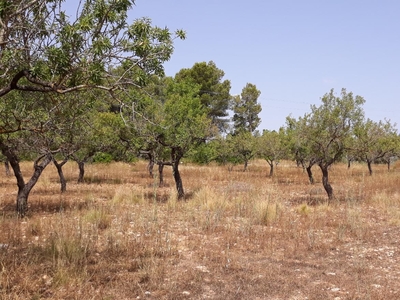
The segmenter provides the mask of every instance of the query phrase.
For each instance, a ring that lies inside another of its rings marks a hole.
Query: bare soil
[[[397,163],[389,173],[384,165],[374,165],[374,176],[369,176],[366,164],[356,164],[349,169],[343,164],[333,166],[329,172],[336,200],[328,202],[321,183],[319,170],[314,168],[316,183],[310,186],[306,173],[291,162],[283,162],[277,166],[275,177],[267,177],[269,170],[265,161],[253,161],[245,173],[239,165],[229,172],[228,167],[212,165],[208,166],[182,165],[181,172],[187,197],[184,201],[177,201],[171,171],[166,169],[164,186],[158,187],[156,178],[149,178],[145,162],[130,164],[87,165],[85,184],[76,184],[78,169],[71,161],[64,167],[68,183],[66,193],[61,194],[56,169],[52,164],[48,167],[29,197],[29,215],[21,220],[14,211],[17,188],[14,177],[1,176],[0,183],[0,299],[294,299],[400,299],[400,254],[398,245],[400,240],[400,169]],[[32,163],[23,163],[23,172],[28,175],[32,172]]]

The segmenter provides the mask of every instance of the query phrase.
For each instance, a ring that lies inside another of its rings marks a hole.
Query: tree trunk
[[[302,159],[301,164],[301,165],[303,173],[304,173],[304,172],[306,169],[306,167],[304,162]]]
[[[84,170],[85,162],[83,161],[79,161],[77,162],[78,164],[79,170],[78,183],[82,183],[84,182],[84,178],[85,168]]]
[[[54,159],[53,158],[53,162],[57,169],[60,181],[61,188],[61,192],[63,193],[66,192],[66,187],[67,185],[65,177],[63,173],[63,172],[62,168],[68,160],[66,159],[65,159],[60,163],[59,163]]]
[[[244,163],[244,167],[243,172],[247,171],[248,164],[248,160],[246,159]]]
[[[178,196],[178,200],[179,200],[183,199],[185,195],[184,192],[183,185],[179,170],[179,166],[180,160],[183,156],[182,152],[180,148],[172,148],[171,153],[173,175],[175,182],[177,190]]]
[[[49,154],[43,155],[36,159],[34,163],[34,172],[29,181],[25,183],[20,167],[19,161],[17,155],[6,145],[0,140],[0,149],[9,162],[14,172],[17,182],[18,190],[16,202],[16,209],[18,213],[21,217],[24,217],[27,211],[28,207],[28,197],[30,192],[37,182],[46,166],[52,161],[52,156]]]
[[[149,156],[149,162],[147,168],[148,171],[151,178],[155,177],[154,176],[153,171],[154,165],[154,161],[150,155]]]
[[[16,210],[19,216],[23,217],[25,216],[27,211],[28,211],[28,201],[29,191],[25,189],[19,189],[17,196],[17,199]]]
[[[351,159],[347,159],[347,168],[350,169],[351,165]]]
[[[301,162],[301,160],[297,159],[296,160],[296,166],[298,167],[302,166],[304,169],[304,166]]]
[[[371,177],[373,173],[372,168],[372,161],[371,160],[367,160],[368,170],[369,170],[369,174]]]
[[[319,165],[322,172],[322,181],[324,188],[327,193],[329,201],[333,199],[333,189],[329,182],[329,178],[328,169],[329,165],[323,165],[321,164]]]
[[[310,182],[312,184],[314,184],[314,180],[312,170],[311,171],[312,165],[308,165],[310,166],[306,167],[307,174]]]
[[[10,165],[8,159],[6,159],[4,163],[5,167],[5,172],[6,176],[10,176],[11,174],[10,169]]]
[[[164,182],[163,181],[163,176],[164,164],[161,162],[158,163],[159,180],[159,186],[162,186]]]
[[[147,166],[147,170],[149,173],[149,175],[152,179],[154,176],[154,172],[153,174],[154,166],[155,162],[153,154],[151,150],[139,150],[139,154],[144,155],[146,155],[149,161]]]
[[[183,185],[179,170],[179,160],[178,162],[174,162],[172,167],[173,169],[173,175],[175,182],[177,190],[179,200],[183,199],[185,194],[184,193]]]
[[[274,163],[273,159],[272,161],[267,160],[267,162],[270,167],[269,177],[273,177],[274,173]]]

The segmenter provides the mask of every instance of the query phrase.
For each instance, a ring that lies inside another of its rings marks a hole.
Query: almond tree
[[[207,108],[202,104],[199,95],[199,86],[192,83],[184,81],[178,82],[171,80],[167,87],[167,97],[166,101],[162,107],[163,118],[157,131],[159,133],[156,139],[158,143],[168,149],[170,157],[170,161],[164,163],[172,166],[173,175],[178,193],[178,199],[182,199],[185,195],[182,180],[179,169],[180,161],[188,152],[199,144],[203,143],[215,134],[215,125],[214,127],[211,120],[207,115]]]
[[[152,27],[149,18],[138,19],[131,24],[127,24],[127,13],[135,3],[129,0],[89,1],[80,1],[73,18],[66,13],[61,0],[5,0],[0,3],[0,97],[13,90],[43,92],[65,93],[88,88],[98,88],[112,92],[127,85],[139,85],[150,74],[163,72],[162,63],[168,60],[172,54],[174,37],[167,28]],[[123,66],[126,72],[118,77],[109,72],[114,66]],[[136,78],[129,77],[131,69],[138,69]],[[184,38],[184,32],[178,30],[174,36]]]
[[[269,176],[272,177],[274,174],[274,165],[280,159],[284,158],[287,152],[284,141],[285,133],[283,129],[278,131],[280,132],[264,130],[261,136],[257,138],[258,153],[256,154],[260,157],[266,160],[270,168]]]
[[[57,113],[56,109],[51,109],[47,104],[52,103],[47,99],[46,95],[40,94],[31,95],[25,98],[19,92],[4,96],[0,105],[0,136],[0,150],[9,162],[13,170],[17,183],[18,190],[17,197],[17,210],[22,217],[26,213],[28,196],[30,192],[36,183],[45,167],[52,161],[52,155],[58,149],[49,149],[46,144],[46,134],[52,126],[51,120],[55,118]],[[34,163],[34,169],[32,174],[28,181],[25,181],[20,165],[20,155],[28,152],[36,156]]]
[[[202,103],[199,95],[200,85],[196,84],[191,80],[176,79],[171,77],[159,78],[152,77],[144,90],[126,90],[126,102],[134,100],[134,114],[128,109],[121,111],[125,125],[126,134],[124,138],[126,142],[133,149],[137,149],[140,154],[148,156],[150,161],[149,170],[152,175],[152,164],[156,163],[159,167],[160,184],[162,184],[164,166],[171,166],[179,200],[184,198],[185,193],[179,167],[182,158],[198,145],[205,142],[215,134],[216,127],[207,113],[208,109]]]
[[[307,173],[310,184],[314,184],[314,178],[312,168],[317,162],[317,157],[312,153],[310,145],[307,140],[302,136],[304,135],[303,128],[305,128],[307,119],[299,116],[298,121],[289,116],[286,119],[285,138],[286,136],[286,147],[292,159],[296,160],[297,166],[301,166]]]
[[[236,151],[237,150],[234,146],[234,140],[232,134],[228,134],[227,136],[219,136],[214,140],[212,141],[214,145],[215,149],[215,158],[214,158],[216,162],[222,165],[228,165],[228,172],[232,171],[234,166],[240,163],[245,162],[241,159]]]
[[[362,122],[354,129],[355,140],[355,144],[352,152],[357,154],[358,158],[368,163],[367,164],[370,176],[373,172],[372,167],[372,163],[376,162],[387,157],[394,156],[398,147],[398,138],[397,131],[392,124],[388,120],[376,122],[368,119],[364,122]]]
[[[18,136],[18,132],[45,134],[45,125],[52,122],[57,122],[57,117],[50,121],[43,107],[51,106],[53,97],[44,97],[39,95],[49,94],[57,95],[92,89],[98,89],[108,92],[108,97],[120,102],[119,94],[128,87],[141,87],[146,81],[149,74],[163,74],[163,63],[169,59],[173,51],[173,39],[184,38],[184,31],[178,30],[173,34],[166,28],[152,27],[150,20],[146,18],[135,20],[132,24],[128,24],[127,12],[133,7],[134,1],[126,0],[93,1],[81,0],[72,18],[67,15],[63,0],[5,0],[0,2],[0,84],[1,112],[6,118],[1,120],[0,129],[0,149],[9,161],[16,177],[19,190],[17,197],[17,210],[22,217],[26,213],[28,195],[43,170],[52,159],[51,152],[41,154],[41,161],[35,161],[35,174],[28,183],[24,182],[14,147],[20,143],[13,143],[25,135]],[[122,71],[117,73],[113,71],[118,67]]]
[[[235,134],[226,136],[227,144],[229,148],[228,152],[229,151],[234,158],[230,160],[235,162],[240,162],[244,163],[243,172],[247,171],[249,161],[255,157],[257,153],[258,148],[257,147],[257,140],[258,136],[254,136],[251,132],[245,131],[240,131]]]
[[[5,175],[8,176],[10,176],[11,175],[9,163],[6,157],[4,157],[1,153],[0,151],[0,162],[4,162],[5,171]]]
[[[358,124],[363,120],[364,114],[362,107],[365,101],[361,96],[354,96],[351,92],[347,93],[346,89],[342,89],[340,96],[336,96],[333,89],[321,98],[322,103],[320,106],[312,105],[310,113],[305,115],[298,129],[299,136],[305,144],[309,146],[310,154],[319,166],[322,172],[322,182],[329,199],[333,199],[333,189],[329,181],[329,166],[338,161],[341,160],[346,151],[349,147],[349,140],[353,133],[354,126]]]

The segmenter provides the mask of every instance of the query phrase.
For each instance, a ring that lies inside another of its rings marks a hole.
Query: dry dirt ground
[[[77,166],[69,162],[64,169],[69,183],[65,194],[60,194],[57,173],[53,165],[48,167],[30,196],[30,212],[26,218],[20,220],[13,211],[16,193],[15,178],[4,176],[0,177],[0,299],[294,299],[400,299],[400,255],[399,251],[400,231],[400,167],[394,166],[389,173],[384,166],[374,166],[374,176],[369,176],[365,165],[355,165],[349,170],[343,165],[334,166],[329,173],[336,199],[328,203],[319,179],[320,174],[315,167],[316,184],[310,185],[305,174],[291,162],[279,163],[275,177],[267,178],[268,168],[264,162],[252,162],[247,172],[242,172],[239,165],[229,172],[227,167],[182,165],[181,170],[187,197],[184,201],[176,201],[173,181],[170,170],[166,170],[164,186],[159,187],[156,180],[147,175],[145,162],[131,164],[87,165],[85,184],[76,184]],[[33,166],[29,163],[23,163],[23,173],[30,174]]]

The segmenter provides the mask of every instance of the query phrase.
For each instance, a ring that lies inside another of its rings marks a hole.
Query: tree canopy
[[[301,141],[309,159],[314,161],[320,168],[323,174],[322,182],[329,198],[333,199],[333,190],[329,182],[328,175],[328,167],[341,159],[349,147],[354,127],[362,121],[364,117],[364,112],[362,106],[365,101],[361,96],[353,96],[353,93],[345,91],[347,90],[342,88],[340,96],[336,95],[333,89],[322,97],[320,106],[312,105],[311,112],[300,118],[296,126],[298,136]]]
[[[178,72],[175,77],[177,81],[188,80],[200,86],[198,94],[202,104],[207,110],[207,115],[211,118],[213,123],[222,131],[225,131],[228,121],[227,117],[231,98],[230,93],[231,84],[229,80],[223,80],[225,73],[220,68],[219,70],[213,61],[207,62],[195,63],[193,67],[189,69],[183,69]]]
[[[43,169],[54,159],[54,149],[56,145],[65,149],[67,142],[77,141],[76,137],[67,138],[72,132],[64,121],[69,119],[76,110],[67,108],[64,103],[77,103],[77,110],[81,116],[87,113],[87,125],[96,111],[90,104],[91,94],[77,94],[83,91],[91,92],[95,95],[95,90],[106,92],[101,95],[102,101],[111,103],[116,102],[122,107],[130,107],[134,115],[135,107],[129,96],[133,88],[142,88],[153,74],[164,76],[163,63],[169,59],[173,51],[173,42],[175,38],[185,38],[185,33],[180,29],[173,33],[167,28],[154,27],[148,18],[138,19],[129,24],[127,13],[134,6],[134,1],[126,0],[81,0],[72,17],[67,14],[65,1],[59,0],[6,0],[0,2],[0,99],[0,112],[4,117],[0,122],[0,151],[10,162],[17,180],[18,189],[17,202],[17,209],[21,216],[25,214],[29,192],[36,183]],[[25,182],[19,166],[19,152],[22,139],[25,143],[33,138],[36,142],[34,150],[40,150],[40,156],[35,160],[34,173],[29,181]],[[96,137],[109,135],[106,130],[101,134],[98,129],[96,134],[85,139],[93,143],[87,147],[79,147],[80,151],[85,148],[95,147],[101,139]],[[75,94],[76,97],[62,98],[63,94]],[[85,127],[85,132],[93,132],[94,127]],[[82,156],[93,155],[92,150]],[[75,118],[69,124],[77,125]],[[39,141],[47,145],[39,146]],[[72,151],[77,155],[78,148]],[[122,101],[129,99],[127,105]]]
[[[247,131],[252,133],[256,130],[259,125],[261,121],[260,117],[258,115],[262,110],[261,106],[258,102],[258,99],[261,93],[254,84],[249,83],[243,88],[240,96],[235,96],[233,99],[233,124],[235,132],[243,131]]]
[[[388,120],[376,122],[369,119],[358,124],[354,130],[354,136],[355,140],[353,146],[353,148],[349,150],[359,159],[368,163],[367,164],[370,175],[372,175],[372,163],[373,163],[388,156],[394,156],[398,147],[398,138],[397,131],[392,124]]]
[[[169,59],[173,51],[173,41],[174,37],[185,38],[185,33],[179,30],[172,34],[168,28],[153,27],[149,19],[145,18],[136,20],[131,24],[127,24],[127,11],[132,8],[134,1],[127,0],[91,1],[82,1],[76,9],[76,14],[73,18],[67,14],[62,0],[4,0],[0,4],[0,97],[13,90],[64,93],[80,89],[97,87],[111,92],[130,84],[140,85],[148,74],[163,74],[162,63]],[[122,66],[125,72],[116,76],[111,72],[117,66]],[[131,77],[133,69],[136,76]]]

